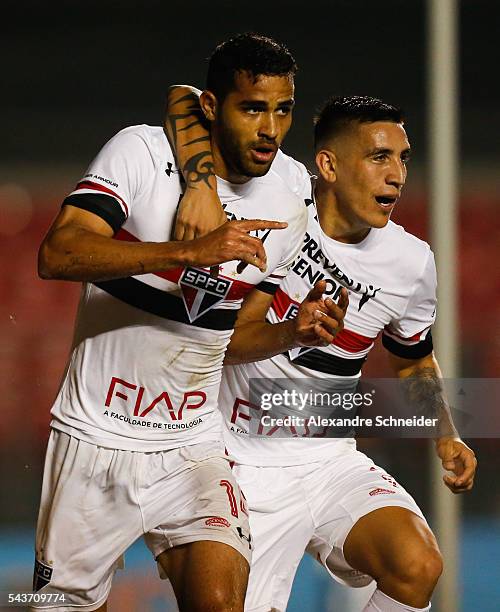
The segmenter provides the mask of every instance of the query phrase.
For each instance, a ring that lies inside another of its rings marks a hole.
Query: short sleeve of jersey
[[[416,359],[423,357],[431,353],[433,349],[431,327],[435,320],[436,314],[436,292],[437,282],[434,255],[429,248],[427,258],[421,275],[416,281],[404,314],[401,318],[393,320],[384,331],[382,339],[384,347],[392,353],[403,358]]]
[[[107,142],[89,166],[85,175],[78,183],[74,191],[64,200],[63,205],[68,204],[91,212],[99,216],[107,222],[116,233],[132,212],[133,203],[145,180],[153,168],[153,160],[144,135],[138,125],[121,131]]]

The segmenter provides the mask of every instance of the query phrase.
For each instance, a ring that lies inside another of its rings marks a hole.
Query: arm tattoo
[[[182,102],[188,101],[193,102],[193,101],[197,101],[197,97],[193,93],[189,93],[184,95],[171,103],[174,104],[178,104]]]
[[[198,125],[204,125],[203,114],[197,103],[196,107],[193,105],[184,109],[186,112],[174,113],[169,111],[168,120],[173,141],[173,145],[177,148],[178,134],[179,132],[187,130]],[[189,124],[179,127],[178,123],[189,118],[194,119]]]
[[[185,147],[194,144],[202,142],[208,142],[210,141],[210,137],[208,136],[203,136],[192,140],[188,142],[183,145]]]
[[[207,127],[206,120],[200,107],[198,97],[194,94],[190,93],[170,102],[169,107],[168,120],[171,144],[177,153],[178,145],[178,134],[191,128],[198,126]],[[196,183],[205,183],[212,191],[215,187],[214,167],[211,149],[209,148],[193,155],[187,159],[182,169],[188,187],[196,190]],[[183,148],[205,142],[210,144],[210,136],[207,134],[193,139],[183,144]]]
[[[214,175],[214,165],[212,159],[212,154],[210,150],[208,151],[203,151],[189,158],[184,167],[184,171],[186,178],[187,186],[196,189],[196,183],[204,182],[211,190],[214,187],[210,184],[210,180]]]
[[[184,127],[177,130],[177,132],[180,132],[185,131],[195,126],[200,124],[200,119],[195,119],[197,120],[193,121]]]
[[[414,370],[411,375],[401,380],[403,387],[403,391],[405,398],[416,412],[417,415],[421,415],[427,418],[438,419],[437,431],[439,436],[457,436],[458,434],[452,420],[449,406],[445,396],[441,378],[438,375],[434,368],[428,367],[422,367]]]

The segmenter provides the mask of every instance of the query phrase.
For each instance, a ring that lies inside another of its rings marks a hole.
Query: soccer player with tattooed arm
[[[350,586],[364,586],[374,580],[378,586],[363,612],[429,611],[432,592],[442,570],[442,559],[434,536],[414,499],[396,480],[357,449],[351,434],[336,438],[265,439],[251,434],[250,379],[308,379],[320,386],[327,383],[343,392],[355,390],[366,358],[380,333],[395,377],[399,378],[408,402],[437,417],[438,425],[435,448],[445,470],[444,483],[454,494],[472,489],[476,465],[475,453],[458,437],[443,390],[439,366],[433,351],[431,328],[436,314],[436,274],[433,255],[428,245],[389,220],[406,181],[410,149],[401,110],[377,99],[361,96],[331,98],[324,106],[315,122],[315,155],[318,177],[313,182],[304,167],[279,151],[271,167],[303,200],[308,210],[308,227],[298,259],[274,296],[270,309],[263,303],[241,310],[226,358],[219,405],[224,415],[226,448],[235,462],[234,473],[248,501],[254,549],[245,609],[250,612],[285,611],[297,565],[305,551],[313,555],[337,581]],[[316,291],[334,298],[349,288],[349,304],[342,328],[326,345],[287,350],[273,340],[272,328],[290,324],[314,282]],[[173,134],[181,167],[192,157],[189,142],[204,137],[209,126],[200,119],[197,91],[186,86],[170,89],[166,126]],[[187,182],[195,188],[189,205],[191,225],[198,214],[219,219],[217,196],[207,176],[199,182],[199,168],[188,164]],[[253,335],[237,334],[240,324],[254,327]],[[206,150],[202,157],[205,170],[210,167],[211,158]]]
[[[64,203],[39,250],[39,275],[46,279],[64,279],[83,283],[71,355],[52,412],[51,432],[47,449],[36,537],[34,590],[44,596],[35,607],[56,610],[106,610],[112,579],[128,546],[143,535],[162,576],[170,579],[181,611],[243,611],[252,548],[245,502],[231,470],[222,439],[221,417],[217,404],[224,355],[241,305],[271,299],[298,253],[307,222],[304,204],[269,167],[291,124],[296,63],[286,47],[270,39],[252,35],[226,41],[215,50],[210,61],[203,105],[213,124],[210,140],[217,179],[211,176],[206,183],[216,187],[226,212],[226,222],[203,236],[184,233],[185,241],[171,241],[178,203],[184,189],[172,149],[162,128],[142,125],[125,128],[106,143]],[[320,295],[311,294],[304,307],[300,325],[273,335],[273,342],[285,349],[305,343],[313,345],[333,339],[344,313],[327,305]],[[254,106],[265,109],[264,114],[254,115]],[[217,277],[210,275],[210,267],[216,266]]]

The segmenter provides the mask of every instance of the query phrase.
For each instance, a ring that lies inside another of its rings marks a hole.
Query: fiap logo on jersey
[[[232,285],[232,281],[228,279],[220,277],[214,277],[210,275],[209,271],[188,267],[184,271],[179,281],[182,292],[182,297],[190,322],[194,321],[226,298]]]

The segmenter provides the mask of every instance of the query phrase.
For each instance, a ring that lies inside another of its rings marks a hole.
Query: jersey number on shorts
[[[219,484],[226,489],[227,494],[229,501],[231,511],[231,515],[237,518],[239,516],[238,511],[237,503],[234,492],[234,488],[230,482],[226,480],[221,480]]]

